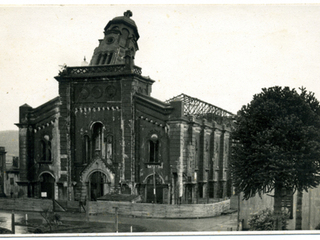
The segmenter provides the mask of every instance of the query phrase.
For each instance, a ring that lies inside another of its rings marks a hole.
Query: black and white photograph
[[[316,236],[320,231],[320,4],[297,3],[287,4],[106,4],[1,4],[0,9],[0,232],[2,237],[77,236],[188,236],[249,236],[253,234]]]

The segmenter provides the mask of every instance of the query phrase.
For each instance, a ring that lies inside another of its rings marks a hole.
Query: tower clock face
[[[112,86],[108,86],[106,89],[106,94],[108,98],[113,98],[116,94],[116,88],[115,87],[111,85]]]

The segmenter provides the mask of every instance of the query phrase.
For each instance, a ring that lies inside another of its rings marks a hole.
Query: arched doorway
[[[39,178],[40,182],[40,197],[42,198],[53,199],[54,195],[54,186],[55,180],[53,176],[51,174],[47,173],[42,173]]]
[[[82,183],[81,192],[81,196],[80,198],[84,201],[88,200],[91,201],[99,197],[107,194],[112,191],[113,191],[115,182],[114,178],[115,178],[114,174],[107,168],[105,164],[101,159],[102,158],[97,158],[87,166],[81,174],[80,179]]]
[[[153,174],[149,176],[148,176],[146,180],[146,202],[149,203],[163,203],[163,189],[164,187],[163,182],[159,175],[157,174]]]
[[[106,194],[110,191],[109,188],[110,188],[107,182],[106,175],[103,173],[99,171],[95,171],[90,175],[88,185],[88,191],[89,189],[88,195],[90,200],[93,201],[98,200],[96,199]]]

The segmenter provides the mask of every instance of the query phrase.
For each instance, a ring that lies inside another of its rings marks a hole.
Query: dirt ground
[[[232,213],[234,214],[223,215],[211,218],[189,219],[168,219],[146,218],[136,218],[128,216],[118,216],[118,232],[128,233],[132,230],[133,233],[163,232],[210,232],[215,231],[219,232],[224,231],[236,231],[237,225],[237,213]],[[88,216],[84,213],[77,213],[61,212],[61,224],[52,228],[52,233],[115,233],[115,216],[112,214],[106,214],[92,215]],[[51,232],[49,228],[43,225],[44,221],[39,212],[15,212],[22,217],[17,218],[16,224],[25,227],[24,215],[28,215],[28,232],[33,233],[46,233]]]

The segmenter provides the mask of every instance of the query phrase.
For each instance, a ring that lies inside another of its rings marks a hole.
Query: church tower
[[[136,92],[146,95],[150,95],[152,85],[154,81],[141,75],[141,68],[135,66],[133,60],[138,47],[137,41],[139,36],[136,24],[131,18],[132,12],[127,10],[123,16],[117,17],[108,22],[104,30],[104,39],[99,40],[99,45],[94,51],[89,66],[67,67],[55,78],[59,81],[59,93],[61,101],[59,122],[61,167],[62,179],[67,181],[64,186],[68,186],[68,198],[77,200],[94,199],[112,192],[119,192],[123,193],[134,194],[135,168],[135,134],[134,130],[135,124],[135,115],[133,99]]]
[[[124,64],[125,62],[126,56],[134,58],[135,54],[138,49],[137,41],[139,38],[137,27],[134,21],[130,17],[132,16],[132,12],[129,10],[124,13],[124,16],[114,18],[107,24],[104,30],[104,39],[99,40],[99,46],[95,50],[90,65],[92,66],[101,65]]]

